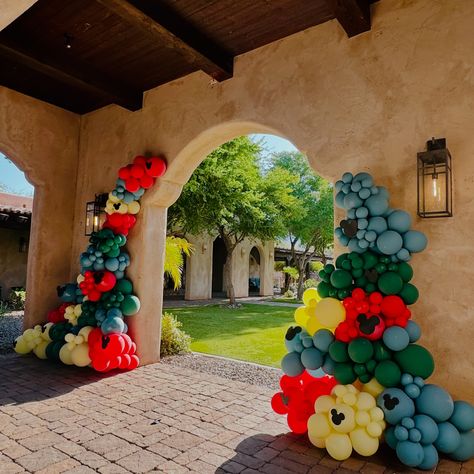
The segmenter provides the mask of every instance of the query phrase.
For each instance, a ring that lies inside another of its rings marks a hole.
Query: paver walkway
[[[154,471],[170,474],[186,472],[209,473],[265,473],[269,474],[308,473],[315,474],[360,472],[365,474],[415,472],[403,469],[390,451],[384,450],[370,460],[354,457],[342,463],[333,460],[320,450],[309,445],[305,438],[286,434],[287,430],[283,418],[272,413],[269,403],[272,392],[267,389],[164,364],[157,364],[140,368],[132,372],[104,376],[91,371],[57,365],[31,358],[8,356],[0,359],[0,473],[34,472],[51,473],[140,473]],[[474,472],[474,462],[462,464],[443,460],[438,467],[437,473],[455,474]]]

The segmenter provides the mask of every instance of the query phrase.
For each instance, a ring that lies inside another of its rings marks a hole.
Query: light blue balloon
[[[403,235],[403,247],[407,249],[410,252],[414,252],[414,253],[423,251],[427,245],[427,238],[424,233],[414,230],[410,230]]]
[[[409,439],[409,434],[408,430],[404,427],[400,425],[397,425],[395,428],[394,435],[398,441],[405,441]]]
[[[420,431],[415,428],[409,430],[409,440],[416,443],[420,442],[421,438],[421,434]]]
[[[327,354],[324,359],[324,363],[322,367],[323,372],[329,375],[334,375],[335,365],[335,363],[329,355],[330,354]]]
[[[313,370],[309,370],[307,369],[308,374],[315,378],[319,378],[324,376],[325,374],[325,372],[321,369],[323,368],[318,368],[320,369]]]
[[[366,218],[368,215],[368,209],[365,207],[361,207],[357,208],[355,212],[356,212],[356,217],[359,218]]]
[[[396,451],[398,457],[401,462],[406,465],[410,467],[415,467],[419,465],[423,462],[424,458],[424,451],[420,443],[414,443],[410,441],[402,441],[397,444]]]
[[[353,251],[357,253],[363,253],[364,249],[363,249],[359,246],[359,242],[358,239],[353,238],[349,240],[348,247],[350,251]]]
[[[391,230],[387,230],[380,235],[377,239],[377,246],[382,253],[386,255],[393,255],[397,253],[401,249],[403,244],[403,240],[401,236],[398,232]]]
[[[343,235],[343,231],[341,227],[337,227],[337,229],[336,227],[334,233],[337,238],[341,237]]]
[[[458,400],[460,401],[454,401],[454,408],[453,413],[449,421],[460,431],[469,431],[474,429],[474,406],[467,402]]]
[[[344,184],[345,183],[341,180],[337,180],[334,186],[336,194],[337,193],[339,193],[341,191]]]
[[[431,444],[427,445],[422,446],[424,453],[424,458],[422,463],[417,466],[419,469],[430,470],[434,468],[438,464],[439,458],[438,452],[435,447]]]
[[[469,431],[460,434],[461,441],[459,447],[453,452],[448,456],[457,461],[466,461],[474,457],[474,431]]]
[[[356,219],[355,209],[351,209],[347,211],[347,218],[352,219]]]
[[[362,219],[358,219],[357,226],[358,224],[358,229],[360,229],[362,230],[367,228],[368,224],[368,220],[364,218],[360,218]]]
[[[413,399],[417,398],[420,394],[421,393],[420,389],[416,384],[412,383],[408,384],[404,387],[405,392],[409,397]]]
[[[345,195],[342,191],[338,191],[335,197],[335,202],[336,206],[340,208],[344,208],[344,199]]]
[[[110,317],[112,318],[107,317],[101,324],[101,330],[104,335],[113,334],[119,334],[123,333],[125,328],[124,323],[122,319],[118,317]]]
[[[405,262],[410,260],[411,258],[410,254],[407,249],[403,248],[402,248],[397,252],[396,256],[400,261],[404,261]]]
[[[348,236],[342,235],[343,236],[339,237],[339,242],[340,242],[342,246],[348,246],[350,240]]]
[[[301,354],[301,363],[308,369],[315,370],[320,368],[323,364],[323,356],[321,352],[317,349],[313,347],[313,348],[305,348]]]
[[[353,177],[353,181],[356,182],[361,182],[367,179],[372,179],[372,177],[369,173],[365,172],[359,172]]]
[[[348,194],[350,191],[350,183],[345,183],[342,188],[342,190],[344,194]]]
[[[406,417],[401,420],[401,425],[405,427],[406,429],[410,430],[414,428],[415,428],[415,423],[412,417]]]
[[[439,434],[438,424],[430,417],[426,415],[419,414],[414,416],[415,426],[421,433],[421,443],[426,445],[434,443],[437,438]]]
[[[369,242],[367,240],[363,239],[361,239],[360,241],[359,239],[358,245],[360,248],[364,250],[368,248],[369,246]]]
[[[305,349],[314,347],[313,346],[313,342],[312,338],[309,334],[302,337],[301,338],[302,344]]]
[[[404,391],[398,388],[387,388],[377,398],[377,405],[383,410],[385,421],[393,425],[398,424],[404,417],[412,417],[415,413],[415,406],[413,400],[406,395]]]
[[[118,258],[112,257],[113,258],[108,258],[105,262],[105,268],[109,271],[113,272],[119,269],[119,262]]]
[[[107,311],[107,316],[108,318],[117,317],[122,318],[123,316],[122,311],[118,308],[112,308]]]
[[[364,237],[368,242],[375,242],[377,235],[375,231],[371,230],[369,231],[367,231]]]
[[[335,340],[334,334],[327,329],[321,329],[316,331],[313,337],[313,343],[316,348],[325,353],[328,352],[330,344]]]
[[[366,200],[364,204],[368,209],[371,216],[381,216],[387,211],[388,207],[388,199],[383,196],[380,193],[370,197]]]
[[[353,177],[352,173],[348,172],[345,172],[341,178],[344,183],[351,183],[353,179]]]
[[[351,191],[354,192],[358,193],[361,189],[362,188],[362,184],[360,182],[354,181],[353,181],[351,185]]]
[[[403,373],[400,380],[402,385],[407,385],[413,383],[413,377],[412,375],[408,373]]]
[[[419,397],[415,401],[417,412],[421,414],[425,414],[433,418],[438,423],[446,421],[452,416],[454,409],[454,403],[449,393],[445,389],[433,384],[426,384],[422,389]]]
[[[304,371],[304,367],[302,363],[301,364],[300,354],[296,352],[290,352],[284,356],[281,362],[281,367],[284,373],[289,376],[292,377],[301,375]]]
[[[363,202],[357,194],[353,192],[349,192],[344,198],[344,208],[347,209],[353,209],[362,206]]]
[[[447,454],[454,452],[460,446],[461,442],[461,437],[459,432],[454,425],[448,422],[443,422],[438,424],[439,434],[434,444],[434,445],[438,451]]]
[[[360,198],[364,200],[368,198],[371,194],[370,190],[366,188],[362,188],[359,192],[358,194]]]
[[[367,228],[368,230],[372,230],[378,234],[380,235],[388,229],[388,226],[386,221],[385,218],[377,216],[378,217],[373,217],[369,219],[369,224]]]
[[[421,329],[419,325],[414,321],[410,319],[410,321],[409,319],[405,328],[408,334],[410,343],[413,343],[419,340],[421,336]]]
[[[395,427],[391,426],[385,430],[384,435],[385,440],[388,445],[391,449],[395,450],[398,443],[398,440],[395,435]]]
[[[384,330],[383,337],[383,341],[387,347],[393,351],[400,351],[404,349],[408,346],[409,342],[409,336],[406,330],[399,326],[392,326]]]
[[[386,187],[382,186],[378,186],[377,189],[378,189],[378,193],[379,195],[384,197],[387,200],[389,200],[390,196],[389,192]]]
[[[405,233],[410,229],[411,223],[411,217],[409,213],[403,210],[394,210],[388,217],[387,221],[389,229],[394,230],[400,233]]]
[[[364,238],[365,234],[365,230],[361,229],[357,231],[356,236],[359,240],[360,239]]]

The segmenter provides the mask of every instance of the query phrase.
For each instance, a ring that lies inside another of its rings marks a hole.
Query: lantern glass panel
[[[94,215],[95,203],[96,202],[92,201],[86,204],[86,208],[85,229],[85,234],[86,236],[90,236],[94,230],[93,223],[94,225]]]

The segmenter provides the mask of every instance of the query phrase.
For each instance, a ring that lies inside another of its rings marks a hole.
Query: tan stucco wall
[[[26,177],[35,187],[29,249],[29,261],[27,273],[27,295],[25,321],[25,326],[30,326],[35,322],[44,321],[48,310],[58,304],[55,289],[57,285],[68,281],[70,273],[70,259],[72,240],[78,147],[79,117],[61,109],[2,87],[0,87],[0,151],[10,159],[25,173]]]
[[[177,198],[181,187],[206,154],[223,142],[239,134],[273,131],[292,140],[299,149],[306,152],[314,170],[333,181],[345,170],[367,170],[392,191],[392,205],[408,209],[414,216],[416,203],[415,162],[416,154],[431,136],[446,136],[453,156],[455,174],[454,219],[415,221],[416,227],[429,235],[430,243],[428,250],[414,258],[415,280],[421,292],[421,300],[414,307],[414,315],[424,330],[423,342],[437,357],[437,369],[434,379],[449,387],[455,394],[467,396],[474,392],[473,370],[474,354],[469,350],[473,336],[471,298],[474,288],[474,270],[472,235],[474,216],[474,141],[472,134],[474,119],[474,37],[472,30],[474,3],[463,0],[385,0],[374,5],[372,31],[349,40],[335,20],[236,58],[234,78],[219,84],[212,84],[204,73],[197,73],[146,93],[142,110],[132,113],[113,105],[87,115],[82,119],[79,181],[77,187],[74,258],[84,245],[82,212],[85,202],[96,192],[109,189],[113,186],[117,168],[130,160],[135,153],[164,152],[170,164],[165,180],[143,200],[153,207],[154,225],[165,224],[165,208]],[[161,306],[155,287],[144,280],[136,285],[145,307],[159,314]],[[134,270],[137,274],[152,266],[159,268],[163,255],[146,244],[138,249],[138,262],[145,262],[145,267]],[[133,234],[153,221],[145,215]],[[152,246],[161,245],[164,234],[162,228]],[[144,324],[145,316],[135,319],[136,331]],[[154,321],[154,330],[159,330],[159,321]]]
[[[11,287],[26,286],[26,278],[28,255],[26,252],[19,252],[19,243],[21,238],[25,239],[29,239],[29,232],[4,228],[0,228],[0,286],[2,289],[1,298],[5,299],[8,297]]]

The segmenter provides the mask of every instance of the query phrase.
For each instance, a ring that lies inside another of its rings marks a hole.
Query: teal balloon
[[[331,357],[327,354],[324,359],[324,363],[323,363],[322,367],[321,367],[325,374],[332,375],[334,375],[335,369],[336,364]]]
[[[383,337],[383,341],[388,348],[394,351],[400,351],[406,348],[410,341],[408,332],[403,328],[399,326],[392,326],[384,330]]]
[[[397,444],[396,451],[398,457],[401,462],[406,465],[410,467],[416,467],[420,465],[424,459],[424,451],[421,444],[408,441],[402,441]]]
[[[346,172],[342,175],[341,179],[343,183],[347,184],[352,182],[353,178],[353,174],[350,172]]]
[[[405,329],[408,334],[410,343],[413,343],[419,340],[421,336],[421,329],[419,325],[414,321],[413,320],[409,320],[406,325]]]
[[[360,207],[363,203],[362,199],[358,196],[358,194],[354,192],[350,192],[349,194],[345,195],[344,200],[344,208],[347,209],[351,209]]]
[[[398,443],[398,440],[395,435],[395,427],[391,426],[389,427],[388,427],[384,433],[384,437],[386,442],[391,449],[395,450]]]
[[[301,375],[304,372],[305,368],[301,362],[300,354],[296,352],[290,352],[284,356],[281,362],[281,367],[284,373],[289,376],[292,377]]]
[[[131,316],[137,314],[140,309],[140,301],[137,296],[133,295],[126,295],[120,306],[122,313],[126,316]]]
[[[394,435],[398,441],[404,441],[408,440],[409,436],[409,431],[404,427],[400,425],[397,425],[395,428]]]
[[[438,426],[436,422],[430,417],[426,415],[419,414],[414,416],[415,427],[418,429],[421,434],[421,443],[425,445],[434,443],[438,436],[439,432]]]
[[[376,244],[381,253],[388,255],[394,255],[402,248],[403,242],[402,236],[397,232],[393,230],[387,230],[380,235],[377,239]]]
[[[322,366],[323,362],[323,355],[318,349],[314,348],[305,348],[301,354],[301,362],[306,369],[314,370],[318,369]]]
[[[434,444],[434,445],[438,451],[447,454],[454,452],[460,446],[461,442],[461,437],[459,432],[454,425],[448,422],[443,422],[438,424],[439,434]]]
[[[460,434],[460,438],[461,438],[459,447],[456,450],[449,454],[449,457],[457,461],[466,461],[474,457],[474,431],[469,431]]]
[[[404,234],[403,239],[403,247],[407,249],[410,252],[420,252],[426,248],[427,244],[427,238],[425,234],[421,232],[413,230],[410,230]]]
[[[454,408],[453,413],[449,421],[460,431],[469,431],[474,429],[474,406],[469,403],[465,401],[454,401]]]
[[[325,353],[328,352],[330,344],[335,340],[334,334],[327,329],[321,329],[316,331],[313,337],[313,343],[316,348]]]
[[[125,327],[123,319],[117,316],[112,316],[105,319],[101,325],[101,330],[104,335],[113,334],[123,334]]]
[[[344,202],[345,194],[342,190],[338,192],[337,193],[335,197],[335,202],[336,206],[340,208],[344,208]]]
[[[381,234],[387,230],[388,226],[385,218],[381,217],[373,217],[369,219],[369,226],[368,224],[367,230],[371,230],[375,232],[377,235]]]
[[[389,209],[388,199],[380,193],[377,194],[370,197],[365,201],[364,206],[367,207],[371,216],[381,216]]]
[[[391,213],[387,219],[389,229],[393,230],[399,233],[403,233],[407,232],[410,228],[411,224],[411,217],[409,213],[403,210],[396,210]]]
[[[431,444],[427,445],[422,446],[424,454],[424,458],[422,463],[417,466],[420,469],[426,470],[430,470],[434,468],[438,464],[439,458],[438,452],[435,447]]]
[[[416,407],[418,413],[425,414],[433,418],[438,423],[446,421],[452,416],[454,409],[454,403],[449,393],[445,389],[433,384],[427,384],[422,388],[420,396],[415,401]]]
[[[110,271],[113,272],[117,271],[119,268],[119,262],[118,258],[114,257],[115,258],[110,258],[105,261],[105,268]]]

